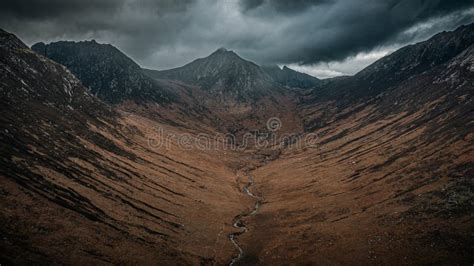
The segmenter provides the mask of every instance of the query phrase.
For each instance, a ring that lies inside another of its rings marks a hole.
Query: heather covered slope
[[[242,210],[246,200],[235,189],[235,174],[231,167],[234,155],[230,152],[223,154],[218,151],[186,151],[176,145],[176,140],[172,138],[164,150],[154,146],[160,134],[180,135],[182,131],[140,116],[114,110],[96,98],[63,66],[33,52],[13,35],[2,31],[0,35],[1,95],[1,158],[0,177],[1,183],[0,262],[5,263],[45,263],[130,264],[151,262],[194,264],[214,261],[224,264],[235,252],[226,235],[232,230],[230,223],[236,212]]]
[[[472,41],[448,60],[433,59],[430,70],[406,73],[407,78],[390,84],[377,96],[351,99],[352,104],[339,105],[335,100],[314,96],[306,100],[301,110],[307,130],[315,134],[311,147],[290,149],[283,149],[280,158],[252,172],[259,192],[265,199],[259,213],[247,221],[253,233],[244,236],[249,251],[245,263],[274,264],[283,259],[299,264],[351,264],[355,259],[362,264],[395,264],[414,263],[469,264],[473,261],[474,240],[473,236],[474,158],[474,52]],[[429,41],[431,47],[439,47],[446,38],[465,36],[464,27],[454,33],[444,33]],[[409,48],[425,55],[433,51],[422,49],[427,43],[421,43]],[[362,72],[368,76],[379,71],[375,64]],[[400,51],[388,57],[397,62],[395,55],[402,55]],[[405,71],[401,69],[392,69],[396,74]]]

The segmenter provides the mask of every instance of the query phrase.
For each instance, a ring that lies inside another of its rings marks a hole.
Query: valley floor
[[[428,139],[429,122],[419,122],[429,111],[391,115],[370,123],[364,123],[377,111],[374,106],[368,106],[317,131],[318,138],[309,146],[236,151],[228,149],[185,149],[178,139],[170,137],[168,142],[159,143],[162,136],[182,136],[187,134],[195,140],[198,136],[186,129],[169,126],[131,113],[122,112],[117,132],[106,126],[99,128],[89,124],[89,129],[104,138],[91,143],[91,136],[79,137],[76,147],[63,155],[57,142],[31,141],[29,158],[14,158],[17,165],[22,165],[33,173],[11,178],[2,177],[1,200],[2,259],[7,262],[23,263],[110,264],[228,264],[239,252],[235,244],[242,248],[243,256],[236,259],[236,265],[272,265],[287,262],[294,264],[329,264],[372,263],[395,264],[453,263],[464,264],[472,261],[472,183],[473,133],[461,138]],[[56,161],[50,156],[60,156],[63,161]],[[234,242],[228,238],[234,233]],[[413,123],[423,123],[414,128]]]

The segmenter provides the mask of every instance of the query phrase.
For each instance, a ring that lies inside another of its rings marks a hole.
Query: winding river
[[[233,221],[233,227],[238,229],[240,231],[229,234],[228,237],[239,253],[233,257],[229,265],[232,266],[237,262],[243,258],[244,252],[242,248],[237,241],[237,237],[242,234],[247,233],[248,229],[245,225],[242,220],[246,217],[252,216],[256,214],[264,198],[254,195],[250,190],[250,188],[254,183],[252,175],[248,175],[248,182],[242,190],[242,193],[252,198],[256,199],[256,201],[253,210],[250,212],[241,214],[235,217]]]

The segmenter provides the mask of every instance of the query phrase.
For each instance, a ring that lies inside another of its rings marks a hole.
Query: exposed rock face
[[[0,47],[4,50],[23,49],[27,49],[28,47],[22,42],[13,34],[5,31],[2,29],[0,29]]]
[[[272,77],[272,79],[283,86],[295,88],[302,88],[304,89],[313,88],[321,84],[321,80],[310,75],[303,73],[298,72],[285,66],[282,68],[276,65],[270,65],[266,66],[262,66],[262,69]]]
[[[49,44],[39,43],[32,46],[32,50],[53,60],[67,67],[75,75],[80,79],[85,86],[89,87],[92,93],[108,103],[120,103],[126,100],[134,100],[140,102],[145,102],[168,103],[176,100],[176,95],[160,86],[152,79],[143,74],[139,66],[132,60],[116,48],[108,44],[100,44],[94,41],[73,42],[65,41],[61,41]]]

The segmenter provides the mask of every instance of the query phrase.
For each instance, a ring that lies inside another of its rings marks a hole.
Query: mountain
[[[226,264],[235,251],[226,238],[234,229],[229,223],[234,217],[234,208],[243,208],[240,192],[235,189],[236,174],[230,166],[235,155],[233,151],[207,150],[191,150],[183,148],[174,137],[186,132],[187,141],[196,141],[196,130],[193,126],[194,117],[184,116],[187,128],[159,122],[138,113],[123,112],[122,106],[104,102],[95,96],[64,66],[31,50],[14,35],[0,29],[0,163],[0,264],[53,264],[58,261],[67,264],[147,264],[159,261],[164,264],[198,265],[203,264]],[[217,257],[214,251],[217,235],[223,244]],[[143,110],[149,110],[146,102],[136,102]],[[207,121],[202,118],[194,124]],[[98,61],[92,57],[91,62]]]
[[[91,95],[87,89],[80,82],[67,68],[48,59],[38,55],[31,50],[16,37],[13,34],[0,30],[1,67],[2,91],[2,108],[5,115],[3,116],[4,122],[14,118],[31,120],[28,116],[27,110],[34,107],[46,114],[53,110],[61,114],[62,117],[73,116],[80,112],[85,115],[92,116],[100,115],[113,116],[113,111],[106,105]],[[13,115],[16,111],[24,113],[20,116],[13,116],[9,118],[10,114]],[[34,121],[24,121],[26,125]]]
[[[207,57],[198,59],[181,67],[173,69],[160,71],[152,70],[144,70],[149,76],[158,79],[178,80],[188,84],[198,86],[214,95],[221,95],[221,97],[227,97],[241,102],[250,100],[254,101],[261,98],[266,95],[270,95],[281,91],[278,85],[256,64],[239,57],[235,52],[220,48]]]
[[[304,88],[304,89],[309,88],[313,88],[316,86],[321,84],[321,80],[310,75],[304,73],[298,72],[285,66],[282,68],[276,65],[267,65],[261,67],[265,72],[271,76],[274,81],[282,85],[287,87]]]
[[[387,87],[408,78],[413,75],[421,73],[449,61],[474,43],[474,23],[466,26],[462,26],[451,32],[445,32],[439,33],[424,42],[406,46],[387,56],[377,61],[355,75],[354,78],[357,83],[371,84],[367,89],[371,91],[375,91],[382,87]],[[387,78],[383,79],[384,75]]]
[[[276,82],[256,64],[242,58],[234,52],[221,48],[206,57],[197,59],[190,63],[178,68],[160,71],[144,69],[144,73],[161,83],[170,86],[187,89],[178,89],[183,97],[191,100],[188,106],[198,106],[210,111],[209,117],[213,124],[219,131],[238,135],[238,140],[249,131],[265,128],[269,113],[279,114],[295,108],[293,93]],[[281,116],[287,129],[296,128],[301,129],[300,123],[293,116],[294,112],[287,112]]]
[[[471,38],[474,28],[472,24],[450,32],[441,33],[427,41],[403,48],[384,58],[354,76],[330,81],[327,85],[314,89],[311,95],[304,95],[299,108],[299,114],[309,135],[287,149],[282,149],[279,158],[257,168],[252,175],[257,182],[258,192],[266,198],[262,207],[249,223],[252,232],[245,236],[245,252],[249,255],[242,259],[242,264],[275,265],[284,260],[298,265],[327,264],[351,264],[356,257],[361,264],[469,264],[473,259],[472,214],[474,210],[474,112],[474,43]]]
[[[355,75],[354,76],[326,84],[324,88],[314,91],[318,96],[326,99],[333,98],[341,100],[341,103],[362,97],[373,96],[378,94],[391,87],[396,85],[413,76],[422,73],[447,62],[455,57],[466,49],[471,46],[474,41],[474,24],[459,27],[455,31],[439,33],[427,40],[422,42],[404,47],[378,60]]]
[[[80,42],[62,41],[48,44],[40,43],[32,45],[32,50],[57,62],[67,67],[72,73],[78,77],[85,86],[89,87],[92,93],[108,103],[118,104],[126,100],[134,100],[140,102],[146,102],[167,103],[175,101],[177,98],[175,94],[158,85],[154,80],[143,74],[140,67],[132,60],[116,48],[108,44],[100,44],[93,40]]]

